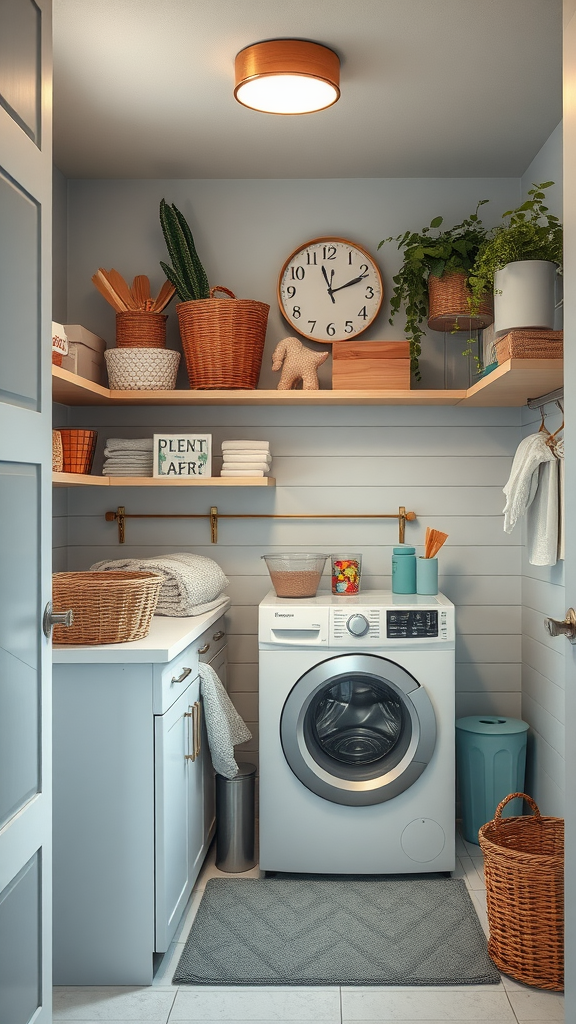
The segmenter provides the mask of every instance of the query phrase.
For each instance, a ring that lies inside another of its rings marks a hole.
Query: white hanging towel
[[[236,710],[216,672],[210,665],[200,663],[199,670],[201,692],[209,746],[213,766],[216,772],[226,778],[233,778],[238,774],[239,768],[234,756],[234,747],[252,738],[252,734]]]
[[[543,462],[537,471],[538,483],[534,498],[527,511],[527,541],[528,559],[530,564],[542,566],[555,565],[558,557],[558,539],[559,509],[558,505],[559,471],[559,461],[554,457],[552,461]]]
[[[533,502],[539,482],[538,470],[542,463],[551,463],[556,461],[554,453],[546,443],[547,433],[541,431],[525,438],[521,441],[515,454],[509,479],[503,489],[506,499],[504,511],[504,529],[505,533],[511,533],[519,518],[526,514],[527,510]]]

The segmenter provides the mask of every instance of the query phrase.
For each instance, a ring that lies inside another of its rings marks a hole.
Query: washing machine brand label
[[[284,617],[284,618],[288,617],[295,618],[294,613],[281,613],[275,612],[275,617]]]

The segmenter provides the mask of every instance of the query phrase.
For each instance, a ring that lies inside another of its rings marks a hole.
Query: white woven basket
[[[145,348],[129,347],[108,349],[104,353],[108,373],[109,385],[112,390],[174,390],[181,354],[173,350],[161,348]]]

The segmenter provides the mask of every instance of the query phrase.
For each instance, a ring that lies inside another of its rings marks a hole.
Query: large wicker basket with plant
[[[391,301],[391,323],[403,304],[405,308],[405,333],[410,340],[411,368],[416,378],[420,381],[419,360],[425,319],[431,329],[439,331],[469,331],[488,326],[493,320],[491,295],[482,299],[472,315],[470,304],[471,294],[468,285],[468,278],[480,247],[487,237],[487,231],[483,226],[477,210],[488,201],[483,199],[478,204],[474,213],[454,227],[432,234],[443,222],[443,217],[436,217],[420,232],[407,231],[399,236],[386,238],[378,246],[395,240],[404,252],[404,263],[393,280],[395,285]]]
[[[257,387],[265,340],[269,305],[255,300],[237,299],[232,292],[220,286],[210,288],[205,271],[197,253],[193,237],[187,221],[173,203],[170,207],[163,199],[160,205],[160,221],[172,265],[160,263],[168,279],[172,282],[181,301],[176,307],[190,387],[194,389],[253,389]],[[230,296],[226,299],[214,297],[219,290]]]
[[[518,207],[503,214],[503,223],[492,229],[478,251],[469,279],[472,292],[472,310],[476,311],[488,295],[494,292],[495,316],[495,331],[499,333],[516,328],[554,328],[554,283],[558,270],[562,267],[563,230],[559,219],[544,205],[545,193],[554,183],[550,181],[535,185],[528,192],[528,199]],[[518,307],[516,319],[512,304]],[[542,299],[537,293],[542,286]]]

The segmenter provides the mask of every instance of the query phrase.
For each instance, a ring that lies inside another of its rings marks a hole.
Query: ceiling
[[[520,176],[561,119],[561,56],[562,0],[54,0],[54,152],[56,165],[69,178],[299,178]],[[234,57],[240,49],[258,40],[287,37],[310,39],[331,46],[341,57],[341,100],[328,110],[295,118],[252,112],[233,100]]]

